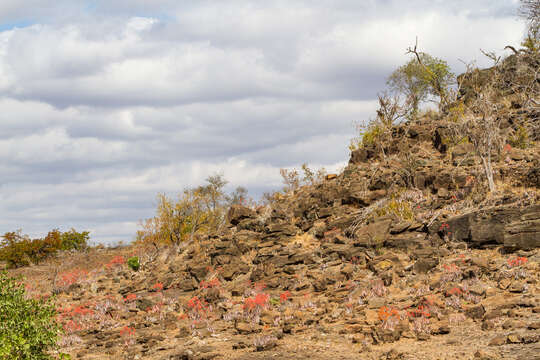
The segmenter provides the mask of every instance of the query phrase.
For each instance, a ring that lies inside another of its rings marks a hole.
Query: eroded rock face
[[[452,240],[468,242],[474,246],[483,246],[493,244],[504,245],[506,248],[514,250],[528,250],[540,247],[540,205],[532,205],[522,209],[511,206],[487,209],[451,218],[445,221],[451,234]],[[439,222],[432,227],[432,231],[438,231],[437,226],[441,226],[443,222]]]

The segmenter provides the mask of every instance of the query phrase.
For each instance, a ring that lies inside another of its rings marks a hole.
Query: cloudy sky
[[[279,167],[297,167],[305,161],[314,167],[341,168],[348,159],[347,143],[354,134],[353,123],[370,118],[374,114],[376,97],[392,70],[408,60],[405,51],[418,35],[421,49],[448,62],[457,73],[464,68],[460,60],[484,62],[479,49],[501,51],[506,44],[518,45],[525,27],[515,16],[518,1],[508,0],[256,0],[1,0],[0,13],[0,233],[21,229],[32,236],[43,236],[51,228],[90,230],[93,241],[107,243],[132,240],[139,220],[153,216],[157,192],[176,193],[185,187],[201,184],[207,176],[220,171],[229,181],[229,190],[242,184],[255,196],[280,186]]]

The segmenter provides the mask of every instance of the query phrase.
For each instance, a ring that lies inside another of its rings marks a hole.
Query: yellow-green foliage
[[[411,206],[409,201],[405,200],[400,200],[393,198],[384,205],[384,206],[380,208],[375,210],[375,216],[380,217],[384,216],[391,215],[395,216],[402,220],[410,221],[414,220],[414,213]]]
[[[510,136],[508,140],[510,145],[517,148],[524,149],[530,146],[530,144],[528,132],[524,127],[520,126],[519,126],[517,130],[515,131],[513,135]]]
[[[365,145],[373,145],[378,142],[383,132],[383,127],[377,124],[375,124],[367,128],[366,130],[362,135],[362,143]]]
[[[456,123],[460,121],[464,116],[465,112],[465,104],[461,101],[457,101],[459,102],[453,104],[448,110],[448,113],[447,120]]]
[[[45,238],[31,239],[27,236],[23,235],[19,232],[8,232],[3,235],[0,245],[0,260],[7,262],[9,267],[17,267],[30,265],[32,263],[38,263],[60,250],[82,249],[86,247],[89,236],[89,231],[77,232],[74,228],[66,232],[60,232],[57,228],[48,233]]]
[[[441,101],[444,101],[447,95],[449,86],[454,82],[454,75],[450,72],[450,68],[445,61],[432,56],[426,53],[417,53],[421,63],[415,58],[411,59],[409,62],[395,70],[390,76],[387,82],[391,90],[400,94],[406,98],[411,110],[410,118],[414,118],[418,114],[419,105],[431,96],[439,97]]]
[[[359,136],[352,139],[348,150],[353,151],[362,148],[362,147],[376,145],[380,141],[382,136],[384,132],[383,126],[376,121],[372,121],[367,127],[359,131]]]
[[[191,189],[184,190],[176,200],[163,194],[158,195],[158,205],[155,217],[145,220],[142,224],[142,230],[137,231],[136,242],[140,244],[154,243],[159,244],[177,244],[186,240],[194,239],[194,235],[215,231],[223,224],[227,208],[227,197],[222,189],[227,182],[218,174],[207,179],[208,184]]]
[[[470,142],[468,138],[465,136],[460,136],[457,134],[452,134],[452,135],[445,137],[441,138],[442,143],[450,147],[456,146],[461,144],[465,144]]]

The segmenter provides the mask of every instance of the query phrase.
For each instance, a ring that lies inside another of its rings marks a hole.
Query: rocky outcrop
[[[231,206],[227,214],[227,221],[233,225],[237,225],[243,220],[253,218],[256,216],[256,212],[251,209],[244,206],[238,205],[235,205]]]
[[[518,208],[514,206],[499,207],[475,211],[470,213],[450,218],[444,222],[448,227],[443,230],[450,233],[450,238],[455,241],[464,241],[469,243],[473,246],[502,245],[507,249],[516,250],[522,249],[529,250],[540,247],[540,205],[534,205],[523,208]],[[432,227],[432,231],[439,232],[442,230],[443,222],[439,222]]]

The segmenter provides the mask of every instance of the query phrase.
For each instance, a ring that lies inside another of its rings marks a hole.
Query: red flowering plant
[[[527,263],[528,261],[529,260],[525,257],[517,257],[513,259],[508,259],[507,262],[509,268],[512,268],[521,266]]]
[[[212,279],[207,281],[203,280],[200,282],[199,287],[202,289],[218,288],[221,285],[219,279],[215,278]]]
[[[451,264],[442,264],[441,268],[443,273],[441,277],[441,282],[444,283],[452,282],[456,282],[461,280],[463,276],[463,272],[461,268],[455,264],[453,263],[449,263]]]
[[[287,290],[287,291],[284,292],[280,294],[280,303],[284,303],[288,301],[289,300],[291,296],[291,292]]]
[[[137,295],[135,294],[127,294],[123,299],[124,303],[129,303],[135,301],[137,299]]]
[[[210,317],[212,309],[211,305],[203,299],[199,299],[199,297],[195,296],[189,300],[187,304],[187,314],[189,318],[192,322],[192,328],[194,328],[197,323],[201,321],[208,321]]]
[[[124,326],[120,331],[120,336],[125,339],[124,340],[124,345],[127,347],[135,344],[135,340],[134,338],[135,332],[135,328],[133,327]]]
[[[116,268],[126,263],[126,259],[122,256],[114,256],[109,262],[105,264],[105,266],[108,270]]]
[[[448,223],[444,222],[440,225],[438,231],[442,238],[448,239],[448,238],[452,233],[450,230],[450,226]],[[456,200],[457,202],[457,197]]]
[[[95,313],[89,306],[85,305],[79,305],[79,306],[60,308],[57,309],[57,318],[58,322],[62,324],[65,330],[68,334],[77,331],[81,330],[85,330],[94,327]]]
[[[270,296],[264,293],[259,293],[253,297],[246,298],[243,305],[244,315],[250,322],[254,323],[258,323],[260,319],[260,314],[263,309],[267,308],[269,302]]]
[[[84,279],[88,278],[88,273],[86,270],[76,269],[71,269],[73,270],[63,272],[59,274],[55,280],[55,287],[59,290],[65,290],[74,284],[78,283]]]
[[[152,290],[153,291],[161,292],[163,289],[163,284],[159,282],[157,282],[153,285]]]
[[[517,257],[513,258],[509,258],[507,261],[507,266],[509,270],[503,272],[503,277],[512,277],[518,279],[527,278],[528,274],[524,266],[529,260],[525,257]]]
[[[429,324],[430,324],[430,318],[433,314],[438,312],[435,306],[433,299],[429,298],[425,298],[416,306],[418,307],[407,309],[406,314],[409,320],[412,321],[413,327],[413,331],[417,333],[430,333],[431,331]]]
[[[78,331],[82,330],[82,326],[78,323],[72,320],[69,320],[63,324],[62,323],[62,327],[65,333],[68,334],[72,334]]]

